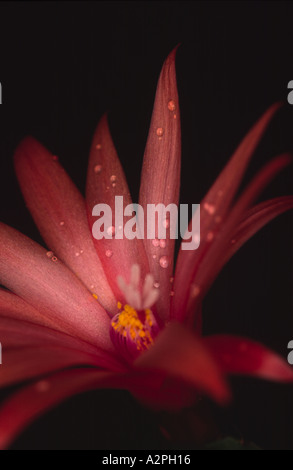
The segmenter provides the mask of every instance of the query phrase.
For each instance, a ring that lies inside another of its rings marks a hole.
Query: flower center
[[[151,274],[147,275],[140,291],[140,269],[138,265],[132,266],[130,283],[128,285],[122,277],[118,277],[118,284],[127,302],[122,308],[122,304],[118,301],[118,305],[119,312],[112,318],[111,325],[110,334],[113,344],[122,356],[129,361],[133,361],[136,357],[144,351],[150,348],[159,331],[158,325],[154,315],[150,308],[157,300],[159,293],[158,289],[154,288],[154,280]]]

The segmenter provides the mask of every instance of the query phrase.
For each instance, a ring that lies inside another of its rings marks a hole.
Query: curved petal
[[[157,304],[159,314],[164,320],[169,316],[170,308],[170,294],[171,288],[170,279],[173,275],[174,239],[169,237],[173,231],[172,225],[177,223],[177,217],[163,215],[161,220],[155,224],[155,237],[158,238],[159,234],[158,230],[160,226],[167,228],[166,239],[160,245],[147,237],[146,229],[147,219],[147,204],[163,204],[166,208],[170,204],[175,204],[178,211],[180,180],[181,156],[181,137],[179,107],[178,95],[176,81],[175,62],[176,48],[166,60],[162,69],[158,84],[150,128],[144,156],[140,192],[140,205],[144,208],[145,220],[145,232],[144,241],[152,274],[160,285],[160,297]]]
[[[26,387],[16,393],[3,404],[0,410],[0,449],[7,448],[20,432],[35,419],[46,411],[73,395],[97,388],[101,388],[112,387],[112,381],[116,378],[114,374],[101,372],[94,369],[76,369],[58,373]]]
[[[210,245],[198,265],[195,264],[192,273],[190,265],[188,275],[192,274],[189,286],[189,290],[185,310],[182,309],[183,301],[180,306],[179,314],[184,314],[188,320],[192,319],[194,314],[198,314],[198,306],[200,306],[203,298],[219,271],[219,266],[223,266],[224,253],[233,235],[247,210],[247,209],[274,177],[282,170],[292,162],[292,157],[286,154],[277,157],[271,161],[257,174],[231,210],[226,219],[218,223],[218,232],[212,232],[213,237],[208,241],[209,235],[206,241]],[[180,291],[176,292],[176,281],[175,283],[175,297],[183,296]],[[179,300],[174,298],[174,302]]]
[[[0,321],[2,317],[8,317],[13,319],[24,320],[37,324],[54,328],[57,326],[55,322],[46,317],[40,312],[33,307],[18,296],[9,291],[0,288]]]
[[[284,382],[293,382],[293,368],[288,365],[285,360],[259,343],[243,338],[230,336],[220,335],[205,338],[204,342],[212,354],[221,371],[227,374],[237,374],[254,376],[273,381]]]
[[[0,336],[3,354],[3,363],[0,369],[0,386],[6,385],[12,381],[14,382],[33,377],[39,374],[66,367],[80,364],[91,365],[111,371],[122,372],[126,371],[125,367],[116,356],[78,339],[52,329],[22,321],[5,318],[0,318]]]
[[[141,269],[143,280],[149,270],[147,259],[142,240],[138,239],[129,240],[123,234],[123,229],[126,218],[123,215],[125,207],[132,204],[131,198],[127,183],[111,137],[106,116],[104,116],[101,120],[95,133],[90,153],[87,181],[86,198],[87,202],[89,222],[91,229],[97,218],[92,215],[93,209],[97,204],[107,204],[112,210],[117,223],[113,220],[105,229],[107,236],[114,238],[105,238],[98,240],[94,238],[94,244],[97,252],[102,262],[106,275],[116,297],[123,303],[125,300],[117,284],[117,278],[120,274],[129,281],[130,279],[131,266],[135,264],[139,264]],[[115,206],[115,197],[123,197],[122,208],[121,212]],[[116,238],[120,235],[121,239]]]
[[[192,385],[198,389],[208,394],[221,403],[225,403],[229,398],[229,392],[226,384],[214,360],[205,346],[201,339],[197,337],[188,329],[179,323],[171,322],[159,336],[152,347],[135,361],[135,366],[140,369],[146,369],[154,371],[159,371],[166,374],[171,377],[179,379]]]
[[[116,301],[106,278],[100,261],[95,251],[87,219],[85,201],[67,174],[58,162],[56,158],[39,143],[29,136],[21,142],[15,153],[15,168],[22,192],[28,207],[48,247],[76,274],[92,293],[97,294],[103,306],[114,313],[116,306]]]
[[[109,335],[109,318],[105,311],[93,297],[86,288],[62,262],[47,256],[46,250],[22,234],[4,224],[0,224],[0,282],[38,310],[52,321],[60,330],[89,342],[107,350],[112,350],[113,348]]]
[[[194,292],[198,292],[198,286],[194,291],[192,284],[198,268],[215,241],[215,235],[219,232],[226,217],[229,208],[238,188],[255,149],[276,111],[280,108],[278,103],[269,108],[249,132],[243,140],[201,203],[201,240],[199,248],[195,251],[187,250],[180,250],[177,262],[176,268],[174,288],[175,294],[171,308],[171,318],[182,319],[187,315],[187,307],[191,287]]]

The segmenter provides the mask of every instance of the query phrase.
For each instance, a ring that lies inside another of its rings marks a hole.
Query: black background
[[[13,171],[12,155],[20,140],[27,134],[33,135],[57,155],[80,189],[84,190],[88,151],[96,124],[105,111],[109,111],[111,130],[135,200],[138,194],[140,170],[157,80],[162,63],[174,46],[181,42],[177,57],[177,73],[181,111],[183,160],[181,203],[199,202],[243,136],[264,110],[276,100],[283,100],[286,104],[274,120],[260,146],[246,176],[245,182],[270,158],[293,147],[293,107],[287,103],[287,84],[293,77],[293,5],[289,2],[175,2],[0,2],[0,79],[3,89],[3,103],[0,108],[0,219],[43,243],[23,202]],[[204,305],[205,331],[241,334],[262,341],[286,357],[288,340],[293,339],[291,294],[292,288],[292,214],[284,214],[249,241],[224,269],[208,295]],[[14,444],[14,449],[126,449],[163,448],[167,445],[160,436],[148,411],[141,408],[126,392],[98,391],[73,398],[34,423]],[[266,449],[292,449],[293,441],[292,411],[293,387],[262,383],[249,379],[233,379],[234,404],[228,411],[215,411],[223,431],[255,442]],[[264,194],[263,198],[289,194],[292,190],[292,171],[286,170]]]

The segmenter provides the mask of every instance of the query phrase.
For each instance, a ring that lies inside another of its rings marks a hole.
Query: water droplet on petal
[[[168,103],[168,107],[169,111],[173,112],[174,110],[175,112],[176,106],[175,102],[174,100],[170,100]]]
[[[214,233],[212,232],[208,232],[207,237],[207,241],[211,242],[214,238]]]
[[[170,293],[170,295],[172,298],[175,294],[176,293],[172,290]]]
[[[193,298],[197,297],[200,293],[201,289],[200,288],[197,284],[193,284],[191,288],[191,295]]]
[[[152,257],[155,261],[156,257],[157,259],[157,255],[154,254]]]
[[[102,146],[101,144],[97,144],[96,147],[97,150],[101,150]]]
[[[116,187],[116,183],[112,183],[112,187],[115,188]]]
[[[160,248],[165,248],[166,246],[166,240],[162,239],[159,241]]]
[[[213,205],[208,203],[204,203],[204,209],[211,215],[213,215],[215,213],[216,209],[217,208]]]
[[[64,220],[63,222],[62,220],[59,225],[62,226],[66,225],[65,224]]]
[[[158,247],[160,245],[160,241],[158,239],[154,239],[152,240],[152,244],[154,247]]]
[[[48,381],[44,380],[40,381],[35,384],[35,389],[36,387],[37,392],[43,393],[47,392],[50,388],[50,383]]]
[[[117,179],[116,175],[112,175],[110,178],[110,180],[113,184]]]
[[[167,229],[170,227],[170,220],[169,219],[165,219],[163,222],[163,227]]]
[[[154,288],[158,289],[160,287],[160,283],[157,281],[155,281],[153,285],[154,287]]]
[[[57,262],[58,260],[59,259],[55,256],[54,256],[50,259],[54,262]]]
[[[174,277],[170,277],[170,283],[173,283],[174,281]]]
[[[46,254],[49,259],[53,259],[51,258],[55,255],[54,254],[52,251],[48,251]]]
[[[200,243],[200,235],[197,233],[193,235],[193,242],[197,245],[201,244]]]
[[[162,137],[164,133],[164,129],[162,127],[158,127],[160,128],[157,128],[156,133],[158,137]]]
[[[175,113],[173,117],[175,120],[177,117],[177,115]]]
[[[113,251],[111,250],[106,250],[105,254],[107,258],[111,258],[113,255]]]
[[[169,261],[167,256],[162,256],[159,261],[161,267],[164,268],[168,268],[169,264]]]
[[[102,170],[102,166],[100,165],[96,165],[94,168],[94,172],[97,174],[101,173]]]
[[[115,227],[113,226],[109,226],[111,227],[108,227],[107,231],[107,235],[110,237],[114,236],[115,234]]]
[[[75,254],[76,257],[79,257],[80,255],[79,251],[78,253],[77,251]]]

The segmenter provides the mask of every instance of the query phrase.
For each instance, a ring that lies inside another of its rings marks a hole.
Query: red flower
[[[173,280],[174,241],[169,238],[161,243],[156,240],[93,239],[91,230],[94,220],[90,212],[97,203],[105,203],[113,207],[115,196],[123,194],[125,206],[131,202],[128,187],[110,135],[106,118],[102,118],[95,134],[90,154],[86,203],[54,156],[32,138],[24,139],[15,153],[15,168],[26,202],[45,241],[52,251],[48,252],[36,243],[9,227],[0,224],[0,281],[8,290],[0,289],[0,339],[3,349],[3,363],[0,369],[0,386],[5,386],[27,380],[32,381],[5,402],[0,411],[0,445],[3,449],[37,415],[73,394],[95,388],[114,387],[127,389],[140,400],[154,407],[177,409],[192,404],[199,392],[208,394],[220,403],[225,403],[229,397],[226,374],[247,374],[278,381],[293,381],[293,372],[284,360],[261,345],[246,339],[226,336],[201,337],[201,308],[202,300],[218,273],[240,246],[264,225],[279,214],[293,207],[293,197],[282,197],[252,206],[254,200],[274,176],[291,161],[287,155],[278,156],[262,170],[239,198],[234,200],[237,189],[254,150],[279,105],[275,105],[267,111],[248,134],[201,203],[201,245],[196,251],[180,251]],[[140,205],[178,203],[180,175],[180,118],[175,73],[175,50],[165,62],[160,76],[143,166],[140,195]]]

